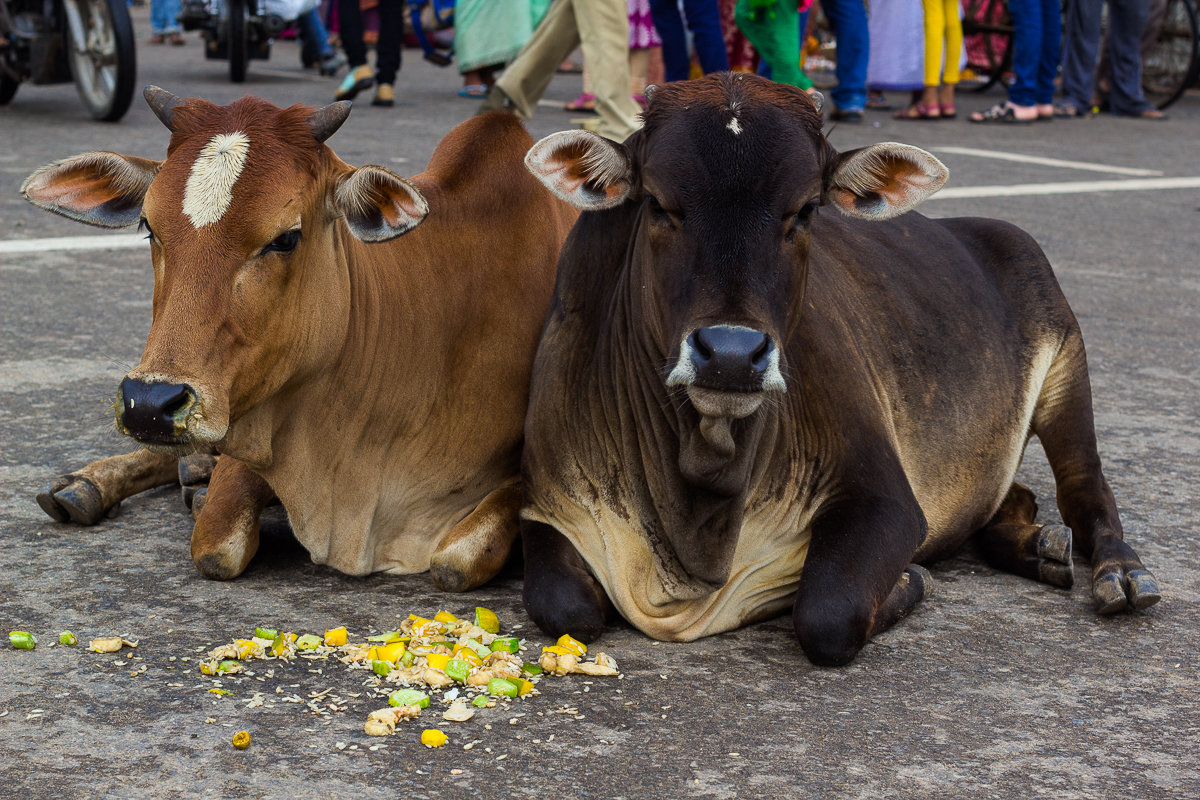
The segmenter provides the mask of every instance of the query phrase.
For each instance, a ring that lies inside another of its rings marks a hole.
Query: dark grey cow
[[[527,610],[545,631],[596,638],[611,607],[651,637],[682,641],[713,634],[792,608],[795,629],[806,655],[817,664],[842,664],[928,594],[931,583],[920,563],[949,555],[977,532],[992,564],[1056,586],[1071,586],[1071,537],[1092,561],[1092,591],[1100,614],[1144,608],[1160,598],[1154,581],[1127,543],[1097,452],[1086,358],[1078,325],[1041,250],[1028,235],[1006,223],[981,219],[930,220],[908,210],[945,183],[944,165],[918,148],[889,143],[838,154],[821,133],[821,118],[805,93],[751,76],[726,74],[664,87],[653,94],[643,129],[621,145],[581,131],[554,134],[535,145],[525,163],[558,195],[584,210],[562,252],[555,295],[535,364],[523,463]],[[1038,525],[1033,494],[1014,479],[1029,437],[1037,434],[1053,467],[1065,527]]]

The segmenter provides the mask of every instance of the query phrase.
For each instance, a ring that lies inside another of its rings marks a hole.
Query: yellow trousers
[[[926,86],[937,86],[941,83],[956,84],[960,79],[959,65],[962,53],[963,39],[958,0],[922,0],[924,11],[925,53],[924,82]]]

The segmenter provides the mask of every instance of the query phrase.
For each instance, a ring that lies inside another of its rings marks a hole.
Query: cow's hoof
[[[56,481],[53,485],[37,495],[36,499],[40,507],[52,518],[59,522],[71,521],[83,525],[94,525],[105,517],[106,510],[99,489],[90,479],[80,476],[65,476]]]
[[[1137,569],[1123,575],[1118,572],[1108,572],[1093,581],[1093,597],[1097,613],[1104,615],[1111,615],[1128,609],[1141,610],[1156,604],[1162,597],[1154,577],[1146,569]]]
[[[1038,576],[1040,581],[1061,588],[1069,588],[1073,586],[1074,578],[1071,556],[1072,548],[1072,531],[1063,525],[1046,525],[1041,528],[1037,544]]]
[[[918,585],[921,590],[921,601],[927,599],[933,594],[935,582],[929,570],[918,564],[910,564],[906,569],[904,575],[911,582]]]
[[[1130,604],[1135,611],[1147,608],[1157,603],[1161,598],[1159,587],[1150,572],[1146,570],[1135,570],[1128,574],[1128,595]]]
[[[208,483],[211,478],[217,460],[215,456],[204,453],[197,453],[179,458],[178,465],[179,483],[183,486],[196,486]]]
[[[195,489],[191,497],[191,501],[189,505],[194,519],[198,519],[207,501],[207,487],[204,487]]]

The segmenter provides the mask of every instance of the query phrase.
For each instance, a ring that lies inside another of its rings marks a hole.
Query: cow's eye
[[[277,252],[287,254],[294,251],[299,242],[301,233],[299,229],[295,229],[286,232],[277,237],[263,249],[262,254],[266,254],[272,252]]]
[[[674,224],[675,220],[672,214],[665,209],[654,195],[646,194],[645,204],[655,222],[659,222],[667,224]]]
[[[785,238],[789,243],[793,240],[795,236],[807,229],[818,207],[818,203],[811,202],[806,204],[797,212],[791,216],[788,222],[788,228]]]

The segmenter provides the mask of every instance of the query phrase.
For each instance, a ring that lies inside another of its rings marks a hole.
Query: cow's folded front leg
[[[444,591],[458,592],[470,590],[485,583],[499,573],[508,559],[519,531],[518,515],[522,500],[521,486],[516,483],[493,491],[483,499],[474,511],[454,526],[439,542],[431,559],[430,571],[435,584]]]
[[[833,508],[823,510],[815,522],[793,612],[793,621],[803,652],[815,665],[840,666],[850,662],[867,641],[909,613],[916,604],[930,593],[933,583],[927,571],[909,563],[924,536],[924,518],[914,499],[873,498],[848,498]]]
[[[553,637],[569,634],[584,642],[591,642],[601,635],[612,606],[604,590],[591,574],[582,558],[571,543],[553,527],[542,523],[523,520],[521,526],[525,566],[523,598],[527,613],[544,632]]]
[[[241,574],[257,551],[259,543],[260,517],[263,510],[274,498],[274,493],[265,481],[241,462],[227,456],[219,459],[213,471],[206,494],[206,500],[198,513],[191,539],[192,558],[198,570],[206,577],[218,580],[229,580]]]
[[[197,453],[182,457],[178,460],[178,478],[181,488],[182,498],[187,508],[192,509],[195,495],[198,491],[207,486],[217,461],[217,456],[207,453]]]
[[[35,496],[39,506],[56,521],[92,525],[99,521],[125,498],[158,486],[173,483],[176,479],[176,457],[158,454],[145,450],[138,450],[131,453],[115,456],[92,462],[82,469],[60,477],[50,486]]]

